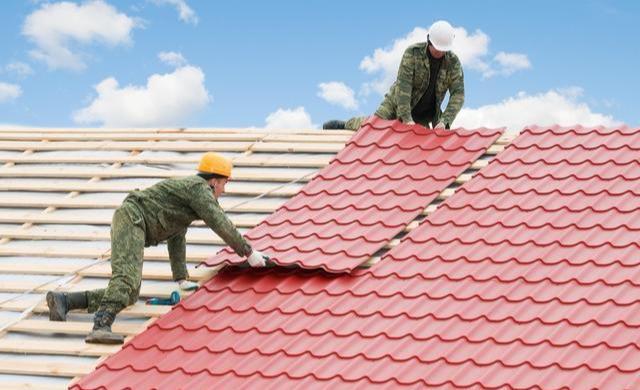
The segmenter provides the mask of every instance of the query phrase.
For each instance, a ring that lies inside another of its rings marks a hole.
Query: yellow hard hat
[[[203,155],[201,159],[198,167],[198,171],[204,173],[216,174],[228,177],[230,178],[233,166],[231,160],[223,156],[213,152],[208,152]]]

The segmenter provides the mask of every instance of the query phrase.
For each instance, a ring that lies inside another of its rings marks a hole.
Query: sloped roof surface
[[[217,276],[77,384],[75,389],[116,388],[140,385],[169,388],[274,386],[285,388],[422,386],[505,388],[640,388],[640,314],[638,272],[639,173],[640,129],[528,129],[494,161],[465,185],[373,268],[346,275],[330,275],[319,271],[279,270],[228,270]]]
[[[418,126],[408,126],[396,121],[386,121],[378,118],[366,123],[329,165],[325,168],[293,198],[260,224],[245,235],[254,247],[269,254],[274,262],[281,265],[297,265],[307,268],[321,268],[330,272],[349,271],[368,260],[397,234],[466,169],[501,135],[502,131],[485,129],[453,132],[442,130],[434,131]],[[219,255],[207,261],[207,265],[226,263],[236,264],[245,261],[226,247]]]

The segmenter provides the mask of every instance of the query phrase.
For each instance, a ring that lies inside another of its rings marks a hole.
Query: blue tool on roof
[[[152,305],[172,305],[172,306],[180,302],[180,295],[178,291],[174,291],[170,294],[170,298],[158,298],[156,297],[147,299],[146,303]]]

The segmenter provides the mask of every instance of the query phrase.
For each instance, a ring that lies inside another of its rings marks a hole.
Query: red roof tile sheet
[[[226,270],[125,346],[121,352],[101,363],[95,372],[82,379],[73,389],[152,388],[340,388],[405,387],[476,388],[597,388],[620,389],[640,388],[640,253],[637,244],[640,203],[637,157],[640,153],[640,129],[526,129],[518,139],[436,211],[374,267],[344,275],[291,269]]]
[[[472,164],[501,135],[502,130],[479,129],[471,131],[461,130],[457,131],[429,130],[419,126],[408,126],[396,121],[386,121],[378,118],[364,124],[330,165],[326,167],[293,198],[267,219],[246,234],[247,240],[256,248],[269,254],[275,263],[281,265],[296,265],[306,268],[321,268],[329,272],[349,271],[368,260],[408,224],[460,174]],[[226,247],[216,256],[204,262],[211,266],[222,263],[237,264],[245,261]]]

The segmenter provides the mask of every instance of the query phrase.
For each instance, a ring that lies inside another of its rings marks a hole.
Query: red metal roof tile
[[[269,254],[274,262],[281,265],[298,265],[304,268],[321,268],[329,272],[350,271],[370,258],[406,226],[445,188],[493,143],[503,131],[484,129],[455,132],[429,129],[419,126],[406,126],[399,122],[375,119],[365,124],[352,138],[338,156],[295,196],[285,204],[274,214],[246,234],[247,240],[256,248]],[[230,248],[226,248],[204,263],[211,266],[222,263],[238,264],[246,260],[234,254]]]
[[[74,389],[138,387],[171,388],[250,387],[271,388],[402,387],[483,388],[640,388],[640,251],[637,245],[639,196],[590,196],[590,184],[607,179],[614,188],[637,188],[636,170],[621,176],[611,172],[612,165],[590,160],[596,152],[579,146],[571,147],[574,137],[583,137],[588,144],[621,145],[615,138],[640,136],[640,130],[528,129],[515,141],[520,145],[557,142],[548,163],[561,165],[550,170],[523,156],[531,150],[512,146],[453,195],[373,268],[340,275],[295,269],[226,269],[123,348],[75,385]],[[632,162],[626,155],[616,161],[617,151],[605,148],[597,150],[599,161]],[[548,175],[540,180],[524,180],[516,175],[527,170],[519,165],[532,165],[527,175],[540,176],[539,168]],[[515,174],[498,174],[498,165]],[[585,171],[581,171],[588,160],[593,162]]]

